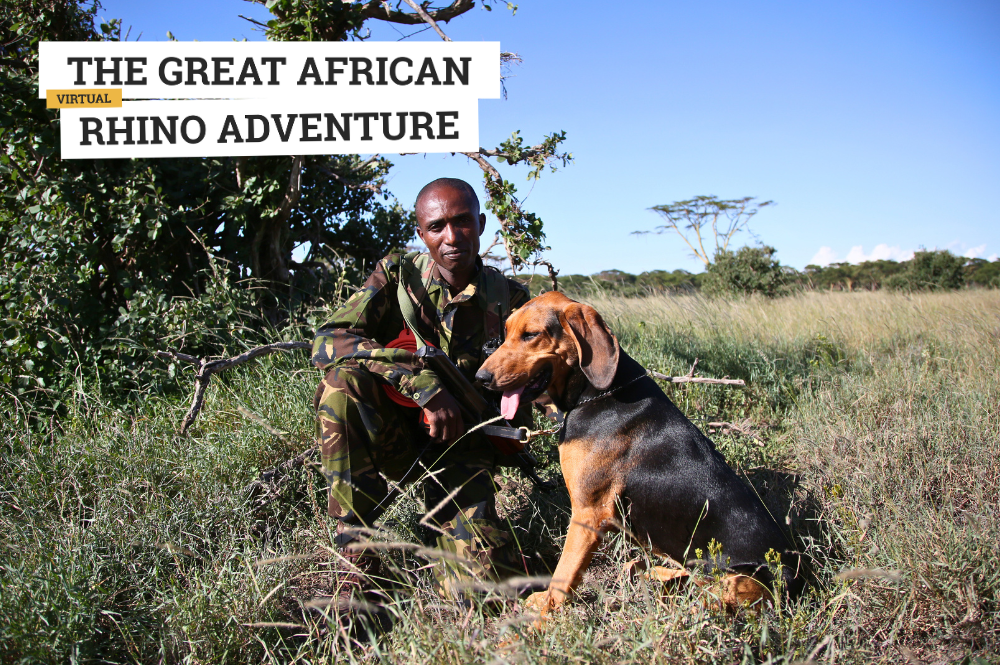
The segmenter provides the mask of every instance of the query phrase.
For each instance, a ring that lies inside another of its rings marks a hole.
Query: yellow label
[[[122,108],[122,89],[75,89],[73,90],[46,90],[46,96],[47,108]]]

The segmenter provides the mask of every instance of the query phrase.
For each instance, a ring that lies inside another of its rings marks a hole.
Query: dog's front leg
[[[581,582],[583,574],[599,544],[601,537],[601,528],[612,516],[606,509],[593,507],[579,510],[574,507],[568,532],[563,550],[547,591],[534,593],[524,602],[527,607],[539,612],[543,616],[563,603],[574,588]]]

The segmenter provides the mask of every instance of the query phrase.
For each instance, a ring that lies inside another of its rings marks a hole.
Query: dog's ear
[[[605,390],[611,385],[617,370],[619,355],[619,343],[596,310],[588,305],[574,302],[565,309],[566,327],[576,343],[580,366],[586,377],[598,390]]]

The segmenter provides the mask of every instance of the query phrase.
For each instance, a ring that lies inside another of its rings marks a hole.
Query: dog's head
[[[531,300],[509,317],[506,326],[506,341],[482,366],[476,376],[488,388],[504,393],[500,411],[507,418],[512,417],[521,400],[531,400],[547,390],[556,403],[560,404],[571,379],[580,372],[596,389],[603,390],[610,386],[616,373],[619,356],[619,344],[598,312],[590,306],[576,302],[557,292],[548,292]]]

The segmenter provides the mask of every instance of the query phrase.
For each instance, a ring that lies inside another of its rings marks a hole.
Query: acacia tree
[[[117,390],[140,386],[150,347],[177,346],[201,355],[216,352],[220,343],[243,331],[236,323],[248,309],[262,312],[272,324],[287,320],[295,304],[313,300],[339,284],[329,273],[344,256],[369,265],[393,247],[403,247],[413,236],[413,215],[384,188],[391,162],[380,154],[364,160],[358,155],[188,159],[145,159],[65,161],[59,159],[58,116],[36,97],[40,40],[124,40],[118,19],[95,27],[98,0],[7,0],[0,8],[0,89],[7,113],[0,117],[0,175],[6,187],[0,202],[0,308],[1,312],[0,380],[15,392],[49,390],[81,366]],[[439,24],[472,10],[473,0],[457,0],[439,9],[407,1],[408,9],[375,1],[271,0],[267,4],[274,17],[263,26],[271,40],[332,40],[365,39],[364,22],[374,20],[413,25],[428,23],[446,38]],[[539,257],[545,239],[541,219],[521,209],[514,187],[487,159],[532,165],[532,176],[572,157],[556,151],[566,135],[557,132],[529,148],[517,133],[496,148],[466,154],[483,167],[489,207],[500,220],[506,253],[514,270]],[[293,261],[293,250],[306,245],[309,249],[303,262]],[[252,291],[235,286],[245,277],[254,277]]]
[[[731,241],[735,235],[745,228],[762,207],[773,205],[773,201],[756,202],[754,196],[731,200],[722,200],[715,196],[696,196],[691,199],[656,206],[649,208],[664,217],[665,223],[655,228],[656,233],[674,232],[686,243],[696,257],[702,261],[706,268],[713,262],[715,256],[728,250]],[[649,233],[649,231],[638,231],[634,233]]]

